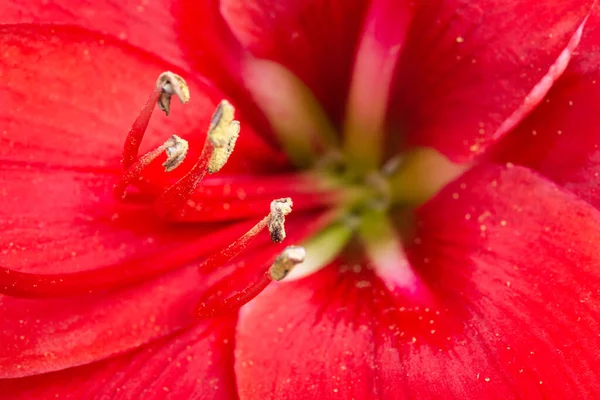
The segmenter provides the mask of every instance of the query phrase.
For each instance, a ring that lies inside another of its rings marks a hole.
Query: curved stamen
[[[237,293],[222,300],[214,300],[207,302],[200,302],[197,307],[196,312],[196,318],[201,319],[208,318],[218,314],[222,314],[233,311],[238,309],[253,299],[265,289],[273,281],[280,281],[291,271],[294,266],[303,262],[307,253],[303,247],[295,246],[289,246],[277,257],[268,270],[257,281],[252,283]]]
[[[125,140],[124,145],[121,163],[123,169],[128,169],[136,160],[142,140],[153,112],[155,106],[161,94],[161,89],[155,88],[148,99],[146,103],[136,118]]]
[[[212,156],[213,148],[207,139],[205,143],[201,154],[197,161],[188,173],[161,194],[155,203],[155,209],[159,216],[163,218],[171,218],[175,219],[181,216],[174,214],[178,211],[181,213],[186,211],[181,209],[192,193],[206,174],[210,160]]]
[[[272,229],[278,229],[277,234],[283,239],[279,240],[273,240],[273,234],[271,234],[272,241],[278,243],[282,241],[285,236],[285,229],[284,224],[286,215],[290,214],[293,203],[290,198],[273,200],[270,207],[271,212],[246,233],[230,245],[224,250],[215,254],[202,263],[198,268],[200,272],[205,273],[211,272],[220,266],[223,265],[244,250],[250,241],[256,237],[259,233],[267,227],[271,230],[271,226],[274,222],[274,214],[277,215],[277,226]]]
[[[186,211],[182,208],[207,172],[214,173],[223,167],[230,155],[240,130],[239,122],[233,119],[235,108],[227,101],[223,99],[217,107],[212,117],[202,152],[198,160],[188,173],[164,192],[157,200],[155,205],[157,213],[164,218],[178,218]]]
[[[125,196],[125,191],[130,183],[139,178],[142,171],[148,167],[152,161],[156,159],[164,150],[167,154],[167,160],[162,164],[167,172],[171,171],[178,167],[183,161],[187,153],[189,146],[187,141],[175,135],[173,135],[162,145],[142,156],[122,174],[120,180],[115,186],[113,192],[116,199],[123,199]]]
[[[189,99],[189,90],[184,80],[179,76],[170,72],[164,72],[159,77],[153,91],[142,109],[136,118],[125,140],[122,159],[122,168],[127,169],[133,165],[137,157],[141,143],[156,104],[168,115],[169,113],[170,98],[174,93],[179,97],[182,103],[186,103]]]
[[[289,261],[281,260],[272,264],[270,270],[264,265],[267,260],[276,260],[282,248],[280,245],[270,245],[266,247],[257,248],[255,252],[249,256],[244,257],[234,263],[222,264],[218,271],[226,271],[212,287],[209,293],[204,295],[202,300],[197,305],[197,315],[201,318],[214,313],[220,313],[240,307],[261,292],[275,278],[284,277],[291,272],[292,265],[285,265],[292,260],[299,258],[298,254],[288,254]],[[298,242],[329,225],[340,216],[340,210],[331,210],[308,221],[304,220],[290,232],[290,240]],[[232,294],[231,283],[249,281],[255,281],[243,289]],[[256,281],[257,271],[260,278]],[[225,303],[221,304],[226,299]]]

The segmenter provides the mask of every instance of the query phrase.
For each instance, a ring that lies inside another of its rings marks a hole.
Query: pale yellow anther
[[[297,265],[305,261],[306,251],[304,247],[298,246],[290,246],[285,248],[283,252],[277,257],[269,269],[269,274],[272,279],[276,281],[279,281],[285,278],[292,269]]]
[[[218,171],[224,166],[232,152],[240,132],[240,122],[234,119],[235,109],[227,100],[222,100],[217,107],[212,117],[208,132],[208,138],[214,148],[208,167],[208,172],[212,174]]]
[[[214,147],[213,152],[211,158],[209,162],[208,171],[211,174],[218,172],[226,163],[233,151],[237,140],[239,136],[240,129],[240,125],[239,121],[235,120],[230,123],[229,130],[230,135],[228,143],[222,147]]]
[[[169,71],[165,71],[157,79],[156,87],[161,90],[161,93],[158,100],[158,106],[168,117],[170,110],[171,97],[175,95],[179,98],[182,104],[188,103],[190,96],[189,89],[184,79],[180,76]]]
[[[232,136],[239,133],[239,122],[234,120],[235,108],[226,100],[222,100],[217,107],[211,119],[208,134],[209,139],[215,148],[219,148],[227,146]]]
[[[285,218],[292,210],[293,203],[291,198],[280,198],[272,201],[270,205],[270,216],[268,224],[268,227],[272,241],[278,243],[283,241],[286,237],[285,226]]]
[[[168,158],[162,165],[165,169],[166,172],[170,172],[179,166],[184,160],[187,154],[189,148],[189,144],[186,140],[181,138],[176,135],[172,135],[165,143],[164,146],[166,146],[165,150]]]

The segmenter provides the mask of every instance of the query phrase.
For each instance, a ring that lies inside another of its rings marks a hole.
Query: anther
[[[231,135],[226,145],[222,147],[215,147],[208,166],[208,172],[211,174],[218,172],[226,163],[233,151],[237,140],[239,136],[240,128],[239,121],[233,121],[230,126],[229,130]]]
[[[285,225],[285,216],[289,214],[292,210],[293,203],[290,197],[273,200],[271,203],[270,208],[270,218],[268,224],[268,228],[273,242],[278,243],[282,242],[286,238]]]
[[[268,273],[271,278],[276,281],[279,281],[285,278],[293,267],[305,261],[306,251],[304,247],[296,246],[289,246],[277,257],[269,269]]]
[[[220,170],[225,164],[232,152],[240,132],[240,122],[234,119],[235,109],[227,100],[222,100],[217,107],[212,117],[208,132],[208,137],[214,148],[213,153],[209,162],[208,172],[212,174]]]
[[[170,172],[179,166],[184,160],[187,154],[189,147],[189,145],[187,141],[181,138],[174,134],[165,144],[166,148],[167,159],[162,165],[165,169],[166,172]]]
[[[189,89],[184,79],[180,76],[169,71],[162,73],[158,78],[156,84],[156,88],[162,90],[158,99],[158,106],[168,117],[170,110],[171,97],[175,95],[179,98],[182,104],[188,103],[190,96]]]

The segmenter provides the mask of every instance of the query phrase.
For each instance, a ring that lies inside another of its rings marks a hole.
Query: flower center
[[[336,188],[342,200],[333,206],[338,212],[338,219],[302,244],[307,248],[306,260],[289,274],[289,279],[299,278],[315,272],[341,254],[351,244],[360,244],[364,254],[379,276],[394,290],[400,288],[417,291],[416,276],[411,270],[402,250],[403,229],[410,225],[407,216],[416,207],[428,200],[450,181],[462,174],[471,165],[461,165],[453,163],[433,149],[416,148],[384,158],[385,138],[397,134],[386,130],[383,118],[385,105],[381,101],[373,103],[377,110],[368,110],[368,101],[349,102],[347,120],[341,124],[344,132],[338,132],[308,88],[288,70],[278,64],[263,60],[250,62],[248,81],[255,100],[268,118],[282,147],[298,168],[310,172],[317,181]],[[370,117],[357,118],[358,114]]]

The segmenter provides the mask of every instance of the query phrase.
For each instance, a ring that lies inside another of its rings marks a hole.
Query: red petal
[[[415,242],[406,249],[415,271],[427,282],[437,300],[428,307],[416,306],[411,297],[392,299],[369,269],[353,267],[353,262],[343,269],[336,265],[306,279],[281,285],[262,294],[242,312],[236,340],[236,375],[241,397],[291,399],[301,393],[308,398],[371,398],[403,396],[418,398],[568,398],[593,397],[600,389],[600,377],[595,367],[600,361],[597,332],[600,328],[600,259],[596,248],[600,238],[600,212],[523,168],[479,167],[449,186],[420,210]]]
[[[200,275],[196,266],[168,273],[157,279],[125,289],[62,300],[55,299],[29,300],[0,296],[0,313],[3,319],[0,325],[0,378],[26,376],[58,370],[93,362],[127,351],[161,337],[169,335],[195,322],[194,307],[199,300],[213,294],[213,285],[222,283],[224,274],[236,273],[230,281],[234,284],[245,283],[263,264],[277,246],[272,244],[262,249],[269,234],[264,234],[245,249],[252,257],[239,257],[230,264],[219,268],[218,273]],[[288,220],[289,239],[293,242],[301,242],[304,237],[323,227],[322,223],[331,222],[332,213],[309,220],[295,217]],[[156,264],[169,263],[170,257],[176,259],[193,257],[195,253],[185,254],[167,249],[164,253],[155,255]],[[201,238],[210,245],[215,239],[208,234]],[[218,251],[226,247],[222,245],[213,250]],[[96,252],[96,257],[104,253]]]
[[[592,1],[571,1],[555,0],[548,2],[482,0],[476,1],[455,0],[419,2],[415,9],[415,15],[400,63],[392,108],[390,140],[398,143],[404,140],[410,145],[433,146],[455,161],[464,161],[472,158],[525,116],[541,99],[562,71],[577,42],[577,30],[589,12]]]
[[[129,350],[170,334],[193,323],[193,307],[197,298],[201,295],[208,285],[205,278],[200,278],[195,268],[190,268],[135,287],[106,294],[77,298],[77,300],[25,300],[0,296],[0,307],[3,317],[0,341],[4,344],[0,356],[0,378],[8,378],[39,374],[89,363]]]
[[[332,119],[334,124],[339,127],[344,110],[350,79],[352,62],[362,23],[368,2],[364,0],[356,0],[341,2],[334,0],[321,1],[313,0],[296,0],[277,3],[267,0],[237,1],[227,0],[221,2],[221,10],[225,19],[240,43],[258,57],[276,61],[295,73],[314,93]]]
[[[586,26],[579,48],[564,74],[556,83],[544,100],[530,116],[493,149],[490,157],[497,161],[521,164],[533,168],[574,192],[596,206],[600,207],[600,153],[598,147],[600,143],[600,121],[597,105],[600,101],[600,75],[597,66],[600,56],[598,49],[600,42],[600,9],[596,7]]]
[[[130,43],[168,61],[181,67],[187,67],[181,49],[178,45],[178,35],[177,31],[178,17],[173,11],[172,2],[164,0],[148,2],[116,2],[108,0],[88,0],[73,2],[66,0],[54,0],[50,2],[43,0],[5,0],[0,5],[0,13],[2,20],[2,24],[39,24],[70,25],[82,27],[95,32]]]
[[[199,324],[179,334],[128,354],[86,366],[26,378],[7,380],[0,380],[0,392],[3,398],[14,400],[68,399],[75,400],[97,398],[124,399],[233,399],[237,397],[233,372],[233,325],[231,321],[221,319]]]

